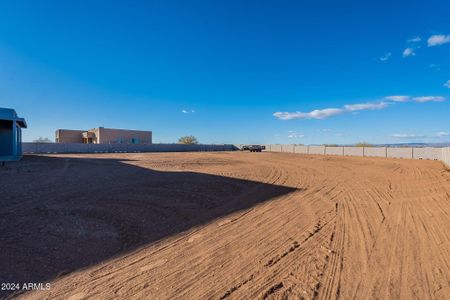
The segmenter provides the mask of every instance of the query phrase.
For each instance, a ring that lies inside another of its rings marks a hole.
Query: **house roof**
[[[16,122],[19,126],[23,128],[27,128],[27,124],[24,118],[19,118],[17,115],[17,114],[14,109],[4,108],[0,108],[0,120],[16,121]]]

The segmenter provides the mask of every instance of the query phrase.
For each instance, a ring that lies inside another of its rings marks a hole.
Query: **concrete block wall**
[[[325,147],[325,154],[330,155],[343,155],[344,151],[344,147]]]
[[[309,148],[309,152],[307,153],[312,154],[320,154],[324,155],[326,153],[325,150],[325,146],[308,146]]]
[[[365,147],[364,150],[364,156],[371,157],[387,157],[387,147]]]
[[[294,153],[307,154],[308,154],[309,150],[309,147],[307,146],[296,145],[294,149]]]
[[[127,152],[128,150],[128,144],[112,144],[111,143],[110,152]]]
[[[445,165],[446,164],[449,169],[450,167],[450,147],[446,147],[448,148],[442,148],[441,153],[441,161],[443,161]]]
[[[267,144],[262,145],[266,148],[262,151],[265,151],[270,152],[270,146],[272,145],[268,144]]]
[[[294,153],[294,149],[295,145],[282,145],[282,152],[290,153]]]
[[[364,151],[367,149],[364,147],[344,147],[344,151],[343,151],[345,156],[365,156],[364,153]]]
[[[109,145],[105,144],[88,144],[88,151],[91,152],[96,153],[100,153],[109,152]]]
[[[414,147],[413,150],[413,158],[416,159],[423,159],[436,160],[440,160],[442,155],[442,148],[438,148],[428,147],[422,148]]]
[[[272,144],[270,147],[270,151],[273,152],[282,152],[282,145],[276,144]]]
[[[88,152],[88,144],[70,143],[66,144],[63,145],[65,145],[65,149],[60,151],[74,153],[83,153]],[[54,152],[58,152],[57,149],[58,151],[56,144],[51,146],[54,148],[55,148],[56,151]],[[50,144],[49,143],[46,147],[50,146]]]
[[[23,143],[23,153],[110,153],[133,152],[178,152],[201,151],[231,151],[236,150],[235,145],[194,145],[172,144],[92,144],[70,143],[65,144],[61,143]]]
[[[413,148],[409,147],[402,148],[398,148],[388,147],[387,150],[387,157],[390,158],[397,158],[412,159],[413,157]]]
[[[282,145],[279,144],[275,145],[265,145],[268,152],[282,152],[304,154],[335,155],[370,157],[400,158],[407,159],[418,159],[439,160],[443,161],[450,169],[450,147],[445,148],[423,147],[425,148],[413,147],[336,147],[314,146],[290,145]]]
[[[266,144],[266,152],[281,152],[305,154],[364,156],[369,157],[383,157],[413,159],[418,159],[441,160],[450,168],[450,147],[442,148],[424,147],[426,148],[410,147],[399,148],[389,147],[335,147],[294,145]],[[59,143],[22,143],[23,153],[103,153],[126,152],[179,152],[202,151],[231,151],[240,149],[242,144],[216,145],[193,145],[171,144],[89,144],[69,143],[65,144]]]

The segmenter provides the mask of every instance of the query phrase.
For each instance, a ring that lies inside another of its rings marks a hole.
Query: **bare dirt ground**
[[[26,299],[137,299],[450,299],[450,173],[440,162],[391,159],[318,156],[271,153],[155,153],[151,154],[118,154],[27,156],[23,161],[0,168],[0,282],[14,282],[51,283],[51,289],[43,291],[0,291],[0,297],[22,297]]]

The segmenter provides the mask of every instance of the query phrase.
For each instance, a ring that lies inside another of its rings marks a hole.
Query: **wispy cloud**
[[[355,104],[345,105],[344,107],[346,111],[350,111],[351,112],[355,111],[368,110],[376,110],[386,108],[388,105],[388,103],[384,102],[379,102],[377,103],[369,103]]]
[[[432,69],[437,70],[435,71],[440,71],[440,65],[436,64],[431,64],[428,66]]]
[[[414,37],[410,39],[407,40],[407,42],[413,43],[417,43],[421,41],[421,37],[419,36],[415,36],[417,37]]]
[[[416,102],[422,103],[429,102],[441,102],[445,101],[445,98],[441,96],[423,96],[419,97],[415,97],[412,99]]]
[[[400,95],[392,95],[394,96],[389,96],[385,97],[385,99],[390,101],[397,102],[406,102],[410,100],[411,98],[410,96]]]
[[[360,111],[369,110],[380,110],[385,108],[398,102],[410,102],[412,101],[421,103],[430,102],[441,102],[445,101],[445,98],[441,96],[429,96],[413,97],[405,95],[394,95],[384,97],[382,101],[365,103],[353,104],[349,104],[345,105],[341,108],[332,108],[318,109],[307,112],[296,111],[294,112],[277,112],[273,113],[273,116],[281,120],[310,119],[324,119],[335,116],[347,113],[356,113]]]
[[[388,103],[382,102],[377,103],[372,103],[352,104],[346,105],[342,108],[330,108],[320,109],[314,110],[310,112],[299,112],[301,111],[293,112],[277,112],[273,114],[276,117],[281,120],[306,119],[325,119],[334,116],[350,112],[353,112],[365,110],[373,110],[382,109],[388,106]]]
[[[442,102],[446,100],[444,97],[440,96],[428,96],[412,97],[404,95],[399,95],[397,96],[388,96],[384,98],[384,99],[395,102],[408,102],[412,100],[413,101],[422,103],[429,102]]]
[[[450,136],[450,132],[440,131],[442,132],[438,132],[437,135],[439,137],[448,137]]]
[[[304,135],[295,131],[289,131],[288,138],[303,138],[304,136]]]
[[[184,114],[196,113],[194,112],[196,111],[192,109],[188,110],[184,109],[180,111]]]
[[[411,139],[424,138],[427,136],[423,135],[411,134],[395,133],[397,134],[393,134],[392,137],[399,139]]]
[[[428,47],[431,47],[440,45],[448,43],[450,43],[450,35],[433,35],[429,37],[427,41]]]
[[[322,109],[314,110],[310,112],[299,112],[301,111],[293,112],[275,112],[273,115],[279,119],[282,120],[305,119],[323,119],[341,114],[345,112],[345,110],[336,108],[325,108],[327,109]]]
[[[404,49],[403,53],[402,54],[403,57],[407,57],[414,56],[417,54],[415,53],[413,48],[407,47],[409,48]]]
[[[392,54],[393,53],[389,52],[387,53],[383,56],[379,58],[379,60],[384,62],[385,61],[389,60],[391,58]]]
[[[444,83],[443,87],[444,86],[450,89],[450,80],[449,80],[445,83]]]
[[[439,132],[431,134],[421,134],[401,133],[396,133],[391,136],[397,139],[425,139],[423,138],[432,139],[439,139],[443,138],[450,137],[450,132],[442,131],[440,132]]]

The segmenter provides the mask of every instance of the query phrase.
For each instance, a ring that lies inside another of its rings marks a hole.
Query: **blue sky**
[[[29,129],[24,131],[24,139],[30,141],[41,136],[54,139],[54,131],[59,128],[86,129],[101,126],[107,127],[152,130],[155,142],[175,142],[179,136],[193,134],[203,143],[351,143],[365,141],[376,143],[409,142],[450,142],[450,1],[116,1],[0,1],[0,107],[12,107],[29,122]]]

